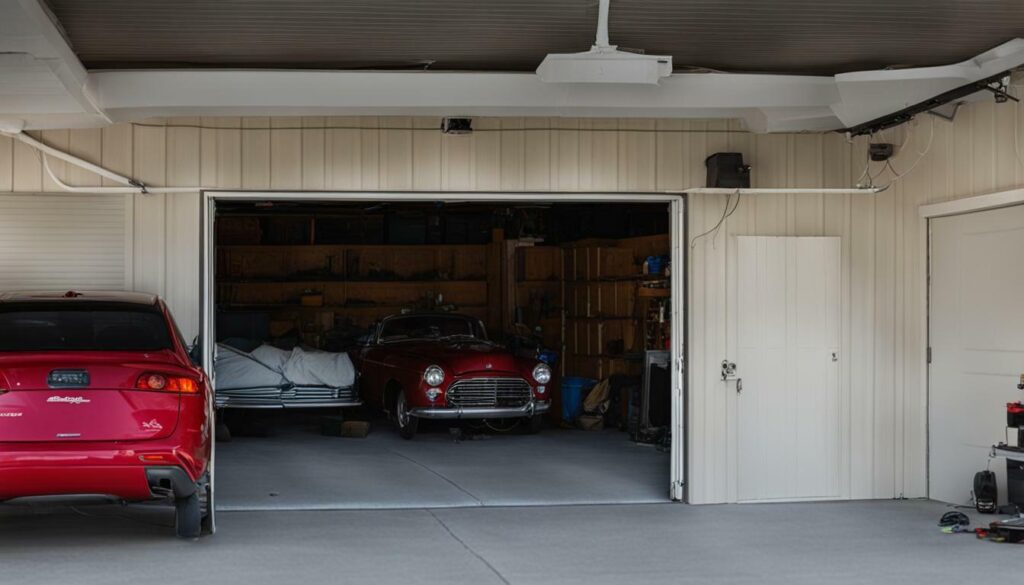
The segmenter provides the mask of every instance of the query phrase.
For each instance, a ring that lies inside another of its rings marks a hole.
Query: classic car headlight
[[[551,369],[547,364],[541,363],[533,369],[533,377],[539,384],[547,384],[551,379]]]
[[[426,383],[431,386],[439,386],[444,382],[445,374],[442,368],[436,365],[432,365],[427,367],[424,373],[423,378]]]

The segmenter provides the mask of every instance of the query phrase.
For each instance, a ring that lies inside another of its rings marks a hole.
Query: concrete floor
[[[298,418],[276,423],[272,437],[236,437],[229,443],[217,443],[217,502],[220,510],[296,510],[430,508],[556,504],[656,503],[669,501],[669,454],[628,440],[628,434],[612,430],[597,432],[551,429],[536,435],[515,434],[485,435],[456,443],[445,428],[437,426],[416,436],[412,441],[403,440],[385,423],[377,423],[366,439],[322,436],[318,419]]]
[[[171,538],[167,510],[101,507],[79,508],[79,514],[66,507],[28,508],[0,506],[0,583],[102,585],[156,581],[251,585],[328,582],[494,584],[547,583],[596,585],[606,583],[829,584],[900,583],[905,585],[970,582],[1014,583],[1024,574],[1024,547],[980,541],[971,536],[940,534],[935,522],[948,506],[928,501],[878,501],[835,503],[707,506],[672,504],[291,512],[279,511],[220,513],[218,534],[193,542]]]

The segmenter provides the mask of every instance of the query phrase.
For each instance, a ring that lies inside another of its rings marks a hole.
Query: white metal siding
[[[122,195],[0,195],[0,290],[124,290],[126,286],[126,197]]]
[[[740,151],[752,166],[755,187],[849,187],[857,181],[865,161],[866,139],[849,143],[839,134],[750,135],[728,121],[511,118],[474,120],[475,135],[440,135],[437,119],[398,117],[276,119],[225,117],[154,120],[154,124],[198,124],[207,128],[146,128],[120,124],[102,129],[42,131],[44,141],[157,185],[198,183],[222,188],[342,190],[397,190],[664,191],[704,185],[704,157],[716,151]],[[1021,105],[980,103],[961,108],[953,124],[936,119],[929,152],[908,176],[880,195],[785,195],[746,197],[714,241],[707,237],[690,250],[690,289],[689,500],[702,503],[736,500],[734,407],[718,378],[719,365],[734,342],[735,299],[728,285],[736,275],[735,235],[842,236],[842,314],[840,382],[851,422],[840,472],[854,499],[926,496],[926,448],[924,354],[923,230],[917,206],[1019,185],[1024,173],[1014,154],[1014,133],[1019,131]],[[164,295],[186,335],[195,335],[199,326],[199,194],[136,196],[135,235],[132,288]],[[38,157],[24,145],[0,136],[0,191],[29,193],[58,190],[43,174]],[[689,198],[689,234],[710,230],[720,218],[726,197],[704,195]],[[925,116],[891,164],[904,173],[928,145],[933,118]],[[77,185],[100,185],[98,178],[58,162],[55,170]],[[878,138],[901,144],[905,134],[898,128]],[[304,130],[272,128],[300,123]]]

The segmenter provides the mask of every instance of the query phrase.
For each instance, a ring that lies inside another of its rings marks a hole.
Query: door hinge
[[[932,348],[930,345],[926,350],[926,359],[928,364],[932,364]]]

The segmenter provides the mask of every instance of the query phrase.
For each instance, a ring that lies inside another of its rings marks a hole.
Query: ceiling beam
[[[347,116],[370,115],[592,117],[689,119],[726,118],[740,119],[753,132],[825,131],[852,127],[894,113],[951,90],[1024,65],[1024,40],[1015,39],[962,63],[939,67],[859,72],[832,76],[700,73],[673,74],[654,84],[599,83],[546,83],[533,73],[261,70],[216,70],[212,69],[85,71],[40,0],[0,0],[0,127],[14,130],[96,126],[155,117],[192,116]]]

